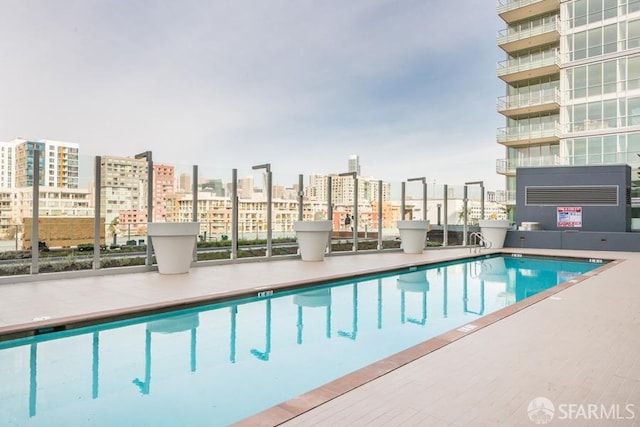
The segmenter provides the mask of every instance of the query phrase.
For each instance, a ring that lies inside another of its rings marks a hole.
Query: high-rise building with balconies
[[[13,161],[7,166],[15,168],[11,177],[6,183],[6,187],[29,187],[33,185],[33,170],[34,150],[39,150],[40,185],[56,188],[64,188],[77,189],[79,182],[79,171],[78,167],[79,157],[79,144],[42,139],[37,141],[32,141],[19,138],[11,141],[12,150],[6,153],[13,155]]]
[[[497,142],[505,146],[506,158],[497,160],[497,172],[506,176],[507,203],[515,202],[516,168],[557,165],[585,165],[626,163],[633,167],[633,180],[637,182],[637,173],[640,162],[640,0],[498,0],[498,14],[507,26],[498,32],[498,45],[505,53],[506,59],[498,64],[497,76],[505,82],[505,94],[498,99],[497,109],[505,118],[505,127],[498,129]]]

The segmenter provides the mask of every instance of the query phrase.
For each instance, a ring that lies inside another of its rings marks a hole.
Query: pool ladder
[[[487,249],[491,247],[491,242],[486,239],[480,232],[474,232],[470,234],[470,252],[476,253],[480,251],[483,247]]]

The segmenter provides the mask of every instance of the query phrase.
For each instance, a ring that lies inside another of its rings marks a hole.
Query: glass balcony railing
[[[501,191],[496,193],[496,202],[499,203],[507,205],[514,205],[516,202],[516,191],[514,190],[508,190],[504,191]]]
[[[561,131],[558,122],[553,122],[555,123],[543,124],[536,128],[532,127],[527,128],[517,127],[509,127],[499,128],[497,131],[497,142],[500,143],[505,144],[518,141],[527,140],[527,141],[534,140],[559,140]]]
[[[561,62],[561,58],[557,50],[555,49],[534,54],[522,56],[499,62],[498,65],[497,73],[499,77],[520,72],[527,71],[550,66],[555,66],[560,67]]]
[[[511,11],[515,10],[531,5],[548,2],[548,0],[497,0],[497,10],[498,14],[502,14]]]
[[[511,159],[496,159],[496,172],[502,174],[515,173],[517,167],[537,167],[569,165],[569,160],[558,155],[553,155],[551,156],[545,156]]]
[[[531,107],[542,106],[548,104],[560,104],[560,92],[557,88],[553,88],[539,91],[501,97],[497,101],[497,110],[500,112],[505,112],[509,110]]]
[[[498,32],[497,43],[500,46],[522,40],[527,39],[545,34],[553,33],[557,33],[559,38],[560,28],[560,22],[554,19],[553,21],[545,22],[540,25],[525,28],[521,27],[510,27],[503,29]]]
[[[496,172],[500,174],[506,174],[515,173],[517,167],[535,167],[558,166],[594,165],[613,164],[627,164],[634,168],[640,167],[640,152],[634,151],[610,153],[595,152],[575,154],[567,156],[559,156],[559,155],[512,159],[496,159]]]

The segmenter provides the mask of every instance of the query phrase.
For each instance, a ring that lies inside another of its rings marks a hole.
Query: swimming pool
[[[154,316],[0,343],[0,423],[11,425],[171,425],[187,423],[193,425],[225,425],[267,408],[439,334],[457,327],[556,284],[569,280],[600,265],[575,261],[509,257],[493,257],[438,265],[323,285],[297,293],[284,292],[178,312],[171,315]]]

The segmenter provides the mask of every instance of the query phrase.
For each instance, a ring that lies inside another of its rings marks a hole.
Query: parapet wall
[[[505,242],[505,247],[514,248],[531,248],[583,250],[622,251],[636,252],[640,252],[640,233],[632,232],[594,232],[570,230],[560,231],[517,231],[508,231]]]

